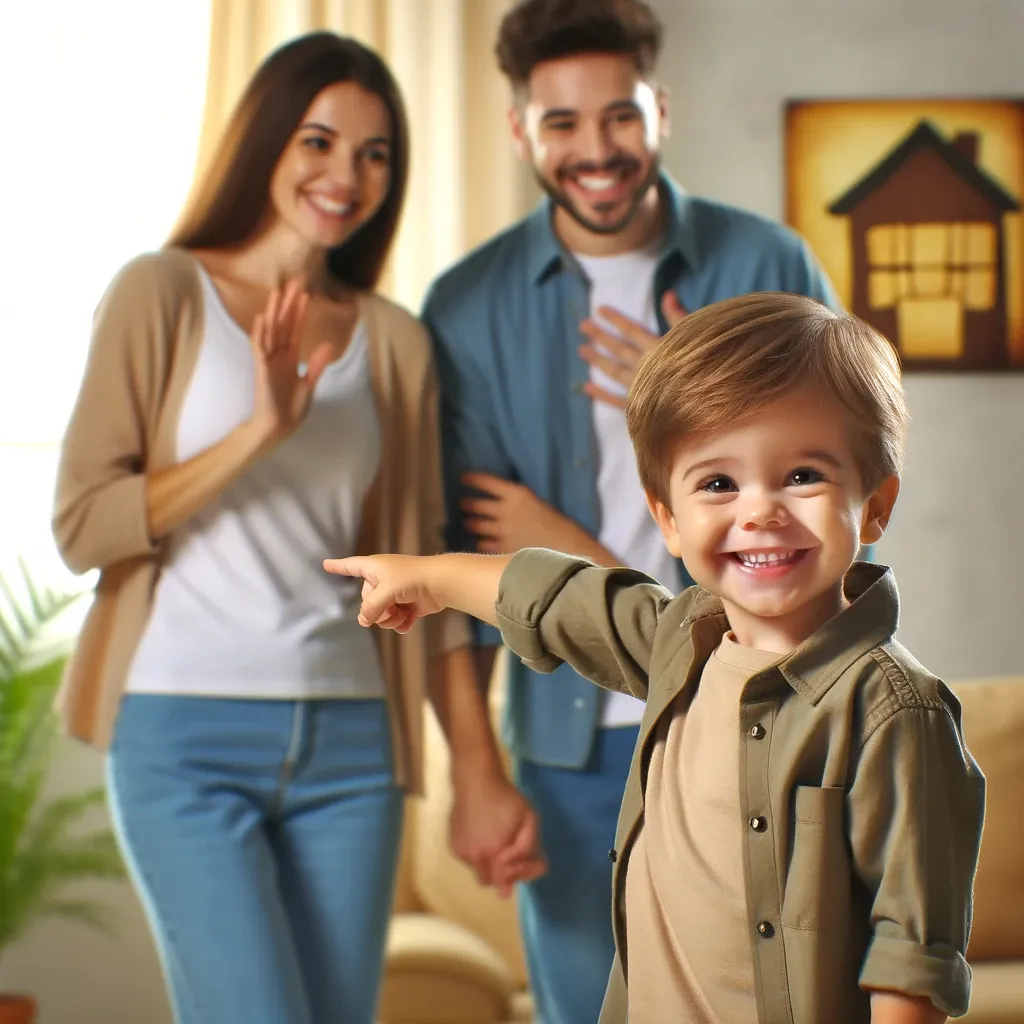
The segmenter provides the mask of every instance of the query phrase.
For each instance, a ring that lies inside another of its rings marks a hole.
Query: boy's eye
[[[572,131],[575,126],[573,121],[561,120],[559,121],[552,121],[547,123],[547,127],[549,130],[562,133]]]
[[[808,467],[801,467],[791,472],[787,481],[787,486],[805,486],[821,482],[825,479],[822,473],[815,469]]]
[[[729,477],[723,475],[719,475],[714,477],[709,478],[702,482],[699,489],[715,494],[728,493],[737,489],[735,482]]]

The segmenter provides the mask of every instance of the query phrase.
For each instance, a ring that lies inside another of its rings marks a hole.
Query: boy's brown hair
[[[525,86],[534,67],[543,62],[586,53],[608,53],[629,55],[641,73],[646,75],[653,70],[661,46],[663,27],[655,12],[641,0],[520,0],[506,14],[500,26],[496,48],[499,67],[517,89]]]
[[[651,496],[669,506],[669,477],[678,443],[688,435],[718,430],[736,424],[805,385],[817,385],[839,402],[849,416],[852,446],[866,494],[884,479],[901,472],[908,415],[897,356],[889,341],[857,317],[836,313],[813,299],[787,293],[763,292],[721,301],[687,315],[643,356],[628,396],[626,417],[642,484]]]

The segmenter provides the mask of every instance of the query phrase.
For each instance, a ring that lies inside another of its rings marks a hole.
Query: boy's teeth
[[[796,553],[790,550],[789,552],[774,552],[770,553],[760,552],[741,552],[737,553],[738,557],[743,564],[751,566],[756,565],[769,565],[789,561]]]

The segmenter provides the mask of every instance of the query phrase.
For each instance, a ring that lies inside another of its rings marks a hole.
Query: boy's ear
[[[649,509],[663,536],[664,541],[670,554],[677,558],[681,558],[681,550],[676,522],[670,509],[662,502],[650,493],[645,491],[646,500]]]
[[[884,479],[870,496],[864,506],[860,536],[860,540],[863,545],[871,545],[880,540],[889,522],[900,488],[900,479],[894,475]]]

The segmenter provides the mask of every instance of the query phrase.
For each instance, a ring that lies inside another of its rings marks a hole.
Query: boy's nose
[[[779,503],[766,499],[749,502],[742,511],[741,524],[743,529],[748,530],[778,528],[784,526],[788,520],[786,513],[783,507]]]

